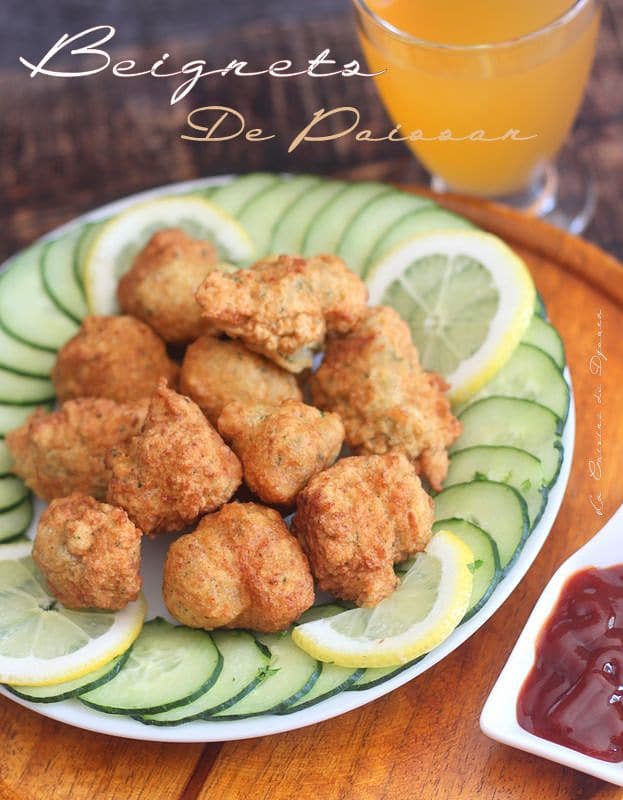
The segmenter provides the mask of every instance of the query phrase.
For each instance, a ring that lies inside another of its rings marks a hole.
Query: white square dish
[[[586,567],[609,567],[623,562],[623,505],[611,518],[600,532],[562,564],[543,591],[485,704],[480,719],[480,727],[485,734],[495,740],[586,773],[619,786],[623,786],[623,762],[612,763],[586,755],[580,752],[536,736],[520,726],[517,719],[516,710],[517,699],[524,682],[534,663],[536,641],[557,601],[563,586],[570,576]]]

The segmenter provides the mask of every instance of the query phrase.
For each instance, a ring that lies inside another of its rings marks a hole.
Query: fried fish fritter
[[[291,526],[308,557],[319,588],[358,605],[374,606],[393,591],[398,582],[392,566],[425,548],[431,536],[433,517],[433,501],[421,486],[413,466],[402,453],[389,453],[384,455],[356,456],[342,459],[328,469],[313,477],[297,498],[297,513]]]
[[[92,316],[84,319],[79,332],[61,348],[52,372],[52,378],[58,399],[62,401],[82,397],[103,397],[122,402],[128,402],[149,396],[156,390],[160,377],[172,383],[177,376],[177,366],[168,358],[164,343],[150,327],[143,322],[130,316]]]
[[[176,540],[169,549],[164,567],[163,596],[170,613],[183,624],[197,628],[248,628],[265,632],[281,631],[292,624],[314,601],[313,582],[308,563],[297,540],[288,530],[280,515],[274,510],[252,503],[230,503],[216,513],[204,517],[195,531]]]
[[[34,561],[44,575],[52,593],[65,607],[72,609],[84,609],[119,610],[138,597],[141,588],[140,567],[140,545],[142,533],[129,519],[125,511],[80,494],[74,494],[64,498],[54,500],[41,516],[32,552]]]
[[[74,493],[88,494],[99,500],[105,500],[110,474],[105,463],[106,452],[112,447],[121,444],[140,431],[147,412],[148,403],[146,399],[126,404],[120,404],[105,398],[83,398],[68,401],[58,410],[50,413],[40,409],[34,412],[21,427],[7,434],[6,441],[14,459],[13,471],[38,495],[48,501]]]
[[[248,269],[243,269],[231,274],[216,271],[209,274],[199,288],[196,295],[205,320],[231,337],[241,339],[248,348],[264,355],[290,372],[297,373],[311,366],[314,351],[321,347],[325,336],[325,322],[320,301],[305,278],[305,259],[290,256],[279,256],[258,262]]]
[[[130,269],[121,279],[118,286],[117,294],[121,310],[146,322],[167,342],[182,343],[196,339],[206,330],[195,295],[197,289],[206,276],[218,266],[217,250],[209,241],[194,239],[178,228],[158,230],[135,258]]]
[[[348,269],[345,263],[335,255],[322,254],[306,259],[304,274],[314,293],[320,300],[328,334],[346,334],[364,316],[367,310],[368,291],[366,286],[356,274]]]
[[[219,339],[204,335],[187,348],[180,374],[180,391],[193,399],[201,408],[211,422],[215,425],[222,410],[230,401],[278,403],[286,399],[301,400],[302,394],[294,375],[282,369],[268,359],[247,349],[240,341]]]
[[[347,443],[355,452],[380,454],[397,450],[405,452],[420,474],[426,478],[435,490],[439,490],[447,473],[448,461],[447,448],[460,434],[461,424],[452,414],[444,391],[448,388],[441,376],[422,369],[407,325],[392,308],[375,306],[344,338],[329,340],[322,364],[310,380],[313,403],[323,409],[337,412],[344,422]]]
[[[279,405],[233,402],[226,406],[218,421],[218,430],[241,460],[246,484],[260,499],[269,504],[291,505],[299,492],[313,475],[331,465],[339,454],[344,436],[344,428],[338,415],[321,411],[296,400],[286,400]]]
[[[242,471],[240,463],[192,400],[171,390],[162,382],[151,401],[145,423],[140,433],[132,438],[124,445],[110,450],[106,461],[112,472],[107,495],[108,502],[125,509],[132,520],[147,534],[152,535],[179,530],[195,522],[200,515],[213,511],[228,501],[241,483]]]

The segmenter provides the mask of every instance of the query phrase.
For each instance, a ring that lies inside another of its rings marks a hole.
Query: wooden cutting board
[[[192,800],[288,800],[292,798],[328,800],[476,800],[568,800],[572,798],[611,799],[623,797],[622,789],[488,740],[479,730],[478,720],[484,701],[544,585],[561,562],[595,533],[623,501],[623,400],[623,265],[592,245],[541,223],[489,203],[446,195],[439,202],[502,237],[527,261],[551,318],[563,337],[573,382],[577,419],[575,452],[568,489],[555,526],[533,567],[503,607],[467,642],[436,667],[387,696],[343,716],[312,727],[270,737],[221,744],[187,745],[134,742],[85,732],[46,719],[0,697],[0,800]],[[590,463],[601,465],[599,479],[591,477]]]

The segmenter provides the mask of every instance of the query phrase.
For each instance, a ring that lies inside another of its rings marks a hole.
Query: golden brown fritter
[[[218,430],[241,459],[245,483],[260,499],[269,504],[290,505],[312,476],[331,465],[339,454],[344,436],[344,429],[338,414],[324,413],[313,407],[294,400],[286,400],[277,406],[258,403],[243,403],[235,401],[226,406],[218,421]]]
[[[206,325],[201,318],[200,308],[195,298],[195,292],[206,276],[216,268],[220,268],[215,247],[209,241],[194,239],[180,229],[173,228],[157,231],[135,258],[129,271],[120,279],[117,294],[121,310],[146,322],[167,342],[182,343],[194,340],[206,331]]]
[[[392,566],[424,548],[430,539],[433,520],[433,501],[423,489],[412,465],[402,453],[389,453],[385,455],[359,456],[344,458],[328,469],[313,477],[297,498],[297,511],[292,527],[307,554],[319,588],[345,600],[350,600],[359,605],[372,606],[391,594],[398,582]]]
[[[287,399],[302,399],[302,394],[295,377],[264,357],[247,349],[241,342],[233,340],[222,340],[205,335],[189,346],[186,351],[180,374],[180,391],[193,399],[201,408],[211,422],[215,425],[225,405],[233,400],[265,402],[275,404]]]
[[[52,378],[58,399],[62,401],[82,397],[103,397],[122,402],[128,402],[149,396],[154,392],[161,377],[173,383],[177,374],[177,366],[168,358],[164,343],[150,327],[143,322],[130,316],[94,316],[85,318],[79,331],[59,352],[52,374]]]
[[[197,628],[248,628],[265,632],[281,631],[292,624],[314,601],[313,583],[307,560],[296,538],[291,535],[277,511],[252,503],[232,503],[224,506],[219,512],[204,517],[195,531],[178,539],[169,548],[164,567],[163,596],[170,613],[183,624]]]
[[[439,375],[425,372],[420,366],[417,351],[412,342],[408,326],[392,308],[376,307],[372,309],[345,338],[329,340],[323,362],[311,379],[311,390],[314,404],[323,409],[337,412],[344,422],[347,444],[357,453],[383,453],[399,450],[405,452],[416,467],[418,473],[426,478],[435,490],[439,490],[447,472],[448,461],[447,448],[460,434],[461,424],[452,414],[444,392],[448,387]]]
[[[151,401],[146,420],[141,432],[123,446],[110,450],[106,461],[112,472],[107,495],[108,501],[125,509],[133,521],[147,534],[152,535],[179,530],[195,522],[200,515],[213,511],[229,500],[241,483],[242,469],[237,458],[206,419],[198,406],[191,399],[170,390],[163,381]]]
[[[84,398],[68,401],[58,410],[50,413],[40,409],[34,412],[21,427],[7,434],[6,441],[14,459],[13,471],[38,495],[47,501],[74,493],[87,494],[104,501],[110,474],[105,463],[105,455],[110,448],[122,443],[140,431],[147,412],[148,403],[146,399],[127,404],[120,404],[106,398]]]
[[[296,373],[311,366],[314,351],[321,347],[325,337],[325,324],[320,301],[305,278],[305,259],[290,256],[278,256],[257,262],[252,267],[229,274],[217,271],[209,274],[199,288],[196,296],[205,319],[217,329],[232,337],[241,339],[248,348],[263,354],[287,370]]]
[[[119,610],[138,597],[141,588],[140,567],[140,545],[142,533],[129,519],[125,511],[80,494],[74,494],[64,498],[53,500],[40,519],[32,552],[34,561],[46,578],[51,592],[63,605],[71,609],[84,609]]]
[[[334,255],[323,254],[307,258],[304,270],[306,279],[315,294],[320,300],[328,334],[345,334],[365,315],[367,309],[368,291],[366,286],[356,274],[349,270],[344,262]]]

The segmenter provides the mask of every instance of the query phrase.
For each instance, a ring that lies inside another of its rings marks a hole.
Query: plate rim
[[[129,717],[105,714],[86,707],[76,699],[49,704],[33,703],[13,695],[0,684],[0,694],[19,705],[51,719],[85,730],[141,741],[172,743],[199,743],[232,741],[282,733],[322,722],[356,709],[386,695],[432,668],[475,634],[498,610],[519,584],[536,558],[551,531],[564,497],[570,474],[574,451],[576,418],[574,396],[570,373],[567,365],[563,371],[570,390],[569,413],[562,432],[563,459],[557,479],[550,489],[543,515],[529,536],[514,564],[496,587],[482,609],[461,625],[440,645],[415,664],[392,678],[368,689],[342,692],[305,709],[283,715],[264,714],[240,720],[194,721],[166,727],[149,726]],[[55,239],[81,224],[98,221],[138,202],[169,194],[183,193],[226,183],[239,176],[232,174],[223,174],[158,186],[117,199],[84,213],[40,237],[37,242]],[[19,251],[0,265],[0,272],[9,267]]]

